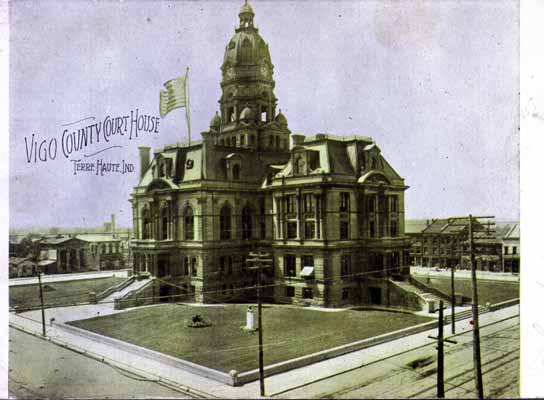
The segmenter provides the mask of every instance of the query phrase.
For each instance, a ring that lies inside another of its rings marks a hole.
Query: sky
[[[319,132],[372,136],[391,165],[403,176],[408,187],[405,202],[406,218],[427,218],[463,215],[493,215],[502,219],[519,219],[519,13],[517,1],[296,1],[252,1],[256,24],[271,52],[278,105],[288,119],[291,132],[312,135]],[[139,177],[138,146],[160,147],[186,139],[185,110],[175,110],[160,120],[156,132],[140,132],[138,137],[117,134],[64,156],[62,149],[63,135],[96,122],[137,113],[159,118],[159,93],[165,81],[182,75],[189,66],[190,111],[192,136],[197,139],[218,109],[220,69],[226,44],[233,35],[242,1],[114,2],[23,2],[10,2],[10,227],[53,226],[99,226],[115,212],[119,226],[132,226],[129,196]],[[134,172],[98,174],[82,171],[74,173],[74,161],[78,159],[93,163],[102,158],[104,162],[134,164]],[[34,160],[33,140],[51,150],[46,161]],[[92,157],[85,157],[111,146],[117,146]]]

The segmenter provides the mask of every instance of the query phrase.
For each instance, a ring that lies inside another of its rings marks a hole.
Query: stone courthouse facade
[[[320,134],[310,137],[294,134],[289,130],[287,118],[278,108],[278,100],[274,94],[273,66],[268,47],[254,25],[254,12],[246,2],[239,13],[239,26],[226,47],[222,66],[220,109],[211,120],[210,129],[201,133],[202,141],[188,145],[172,145],[155,151],[152,158],[149,148],[140,148],[141,178],[131,196],[135,239],[132,243],[135,272],[147,272],[159,282],[161,295],[203,302],[220,302],[250,300],[255,296],[256,275],[245,262],[250,251],[262,251],[271,254],[273,266],[264,273],[265,294],[269,301],[300,304],[307,303],[329,306],[352,304],[393,304],[395,299],[389,295],[390,280],[408,276],[409,243],[404,234],[404,181],[383,157],[377,144],[369,137]]]

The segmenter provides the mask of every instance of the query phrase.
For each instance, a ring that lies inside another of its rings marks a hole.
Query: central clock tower
[[[267,44],[258,33],[258,29],[254,25],[254,12],[246,0],[239,13],[239,26],[235,29],[235,33],[226,46],[224,58],[221,68],[222,74],[221,86],[222,95],[219,101],[221,111],[212,119],[211,130],[215,135],[215,142],[219,145],[235,147],[248,147],[259,151],[280,152],[289,152],[289,136],[290,132],[287,127],[287,119],[280,113],[276,114],[277,100],[274,94],[275,83],[273,79],[273,66]]]

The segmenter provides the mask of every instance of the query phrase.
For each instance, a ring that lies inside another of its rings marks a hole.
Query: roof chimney
[[[291,136],[293,144],[293,147],[296,146],[302,145],[304,143],[305,137],[304,135],[296,134],[292,134]]]
[[[148,169],[150,164],[150,147],[147,147],[141,146],[137,148],[139,149],[140,162],[140,179],[142,179],[145,173]]]

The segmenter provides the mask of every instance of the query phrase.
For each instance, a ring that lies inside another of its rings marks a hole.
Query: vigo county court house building
[[[320,134],[310,137],[294,134],[289,130],[287,117],[277,110],[278,100],[274,94],[273,66],[268,46],[254,25],[254,11],[246,2],[239,13],[239,26],[226,46],[222,66],[220,109],[211,120],[209,130],[201,133],[202,140],[188,145],[171,145],[155,151],[151,159],[149,147],[140,147],[141,177],[130,198],[133,212],[134,238],[132,245],[135,273],[147,272],[158,285],[161,296],[179,296],[180,301],[215,302],[241,301],[255,299],[256,272],[248,269],[246,259],[250,251],[260,251],[270,254],[274,267],[263,270],[266,300],[280,303],[311,304],[333,307],[349,304],[394,304],[403,301],[390,293],[391,279],[403,279],[409,276],[409,242],[404,233],[404,180],[383,157],[377,144],[369,137]]]

